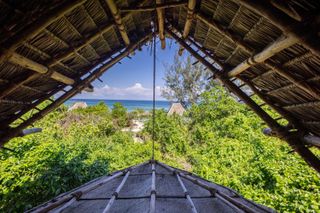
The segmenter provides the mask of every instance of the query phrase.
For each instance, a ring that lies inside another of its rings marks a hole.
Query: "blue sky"
[[[132,59],[126,58],[122,59],[121,64],[116,64],[102,75],[103,83],[97,80],[93,81],[94,91],[93,93],[88,93],[84,92],[72,98],[87,99],[101,99],[124,100],[152,100],[152,86],[153,58],[150,46],[143,46],[142,51],[136,51],[134,55],[131,56]],[[165,50],[161,50],[160,44],[157,39],[157,50],[156,57],[157,55],[156,92],[156,96],[157,100],[163,100],[160,90],[164,85],[163,76],[164,78],[164,63],[172,64],[175,52],[176,53],[179,47],[171,40],[167,39],[167,46]]]

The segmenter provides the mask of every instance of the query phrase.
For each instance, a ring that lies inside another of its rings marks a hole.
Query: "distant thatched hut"
[[[184,114],[183,113],[186,111],[185,108],[180,104],[182,103],[172,103],[172,104],[167,114],[167,115],[171,115],[176,114],[180,116]]]
[[[82,109],[87,108],[87,106],[86,102],[76,102],[67,110],[70,111],[78,109]]]

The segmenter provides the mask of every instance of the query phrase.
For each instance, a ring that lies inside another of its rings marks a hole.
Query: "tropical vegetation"
[[[164,110],[157,110],[155,127],[156,153],[156,159],[177,167],[191,171],[207,179],[232,188],[247,198],[282,212],[320,212],[320,183],[319,178],[313,170],[283,142],[277,139],[264,136],[260,131],[264,126],[259,118],[243,104],[239,103],[222,88],[216,87],[202,94],[198,104],[192,105],[183,116],[168,116]],[[151,119],[147,119],[144,130],[138,135],[146,141],[142,143],[134,142],[130,132],[121,131],[123,127],[130,125],[130,119],[139,119],[144,112],[140,110],[129,112],[120,104],[116,104],[111,111],[104,103],[68,112],[67,107],[63,106],[48,115],[43,119],[37,122],[35,126],[44,128],[41,133],[13,139],[6,146],[14,151],[1,150],[0,157],[0,212],[20,212],[46,201],[63,192],[67,191],[95,178],[109,173],[150,159],[151,155],[151,134],[152,130]]]

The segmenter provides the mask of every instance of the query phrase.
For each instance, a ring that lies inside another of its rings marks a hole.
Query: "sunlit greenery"
[[[320,212],[320,180],[316,173],[282,141],[264,136],[261,131],[264,127],[260,119],[244,105],[237,102],[232,98],[221,88],[216,88],[204,93],[199,104],[191,107],[182,117],[176,116],[167,116],[164,110],[156,110],[156,158],[170,165],[189,170],[207,179],[230,187],[237,191],[247,198],[276,209],[281,212]],[[139,135],[147,141],[143,143],[137,143],[133,141],[131,133],[120,131],[123,127],[130,124],[130,119],[136,119],[144,113],[139,110],[129,113],[119,104],[111,111],[105,104],[101,103],[95,106],[68,112],[66,107],[62,107],[51,113],[34,125],[43,128],[43,132],[11,140],[6,146],[15,152],[2,150],[0,154],[0,212],[20,212],[48,200],[61,193],[76,187],[88,181],[116,170],[124,168],[151,159],[151,120],[146,121],[146,128]],[[143,120],[148,115],[143,114]],[[318,150],[312,150],[318,155]]]

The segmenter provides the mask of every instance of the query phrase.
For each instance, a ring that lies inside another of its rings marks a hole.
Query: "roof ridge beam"
[[[191,27],[192,22],[193,20],[193,16],[196,4],[196,0],[188,0],[187,11],[187,17],[184,28],[182,36],[183,38],[184,39],[188,37]],[[184,49],[181,45],[180,48],[178,52],[179,55],[181,56],[183,52]]]
[[[119,8],[120,12],[141,12],[154,11],[156,9],[167,9],[177,7],[184,6],[188,3],[186,1],[182,1],[180,2],[175,2],[161,3],[157,3],[156,6],[141,6],[125,7]]]
[[[156,205],[155,207],[156,201],[156,176],[155,161],[153,160],[151,160],[151,166],[152,170],[151,179],[151,187],[150,204],[150,211],[148,212],[152,213],[155,213],[156,211]]]
[[[118,29],[123,40],[126,46],[128,46],[130,44],[130,40],[126,31],[125,32],[125,27],[122,20],[120,13],[120,12],[117,7],[114,1],[112,0],[106,0],[106,2],[112,14]]]
[[[159,36],[161,43],[161,48],[165,50],[166,44],[164,33],[164,13],[165,13],[164,9],[158,8],[156,10],[157,14],[158,24]],[[156,0],[156,3],[157,5],[162,3],[162,0]]]

